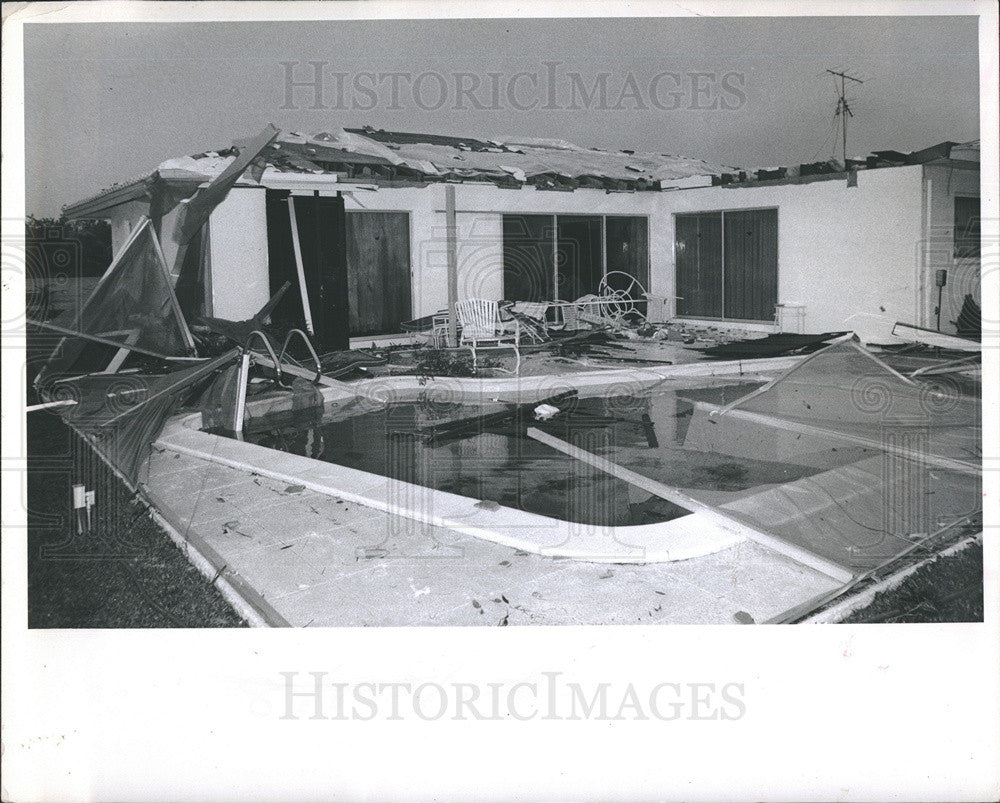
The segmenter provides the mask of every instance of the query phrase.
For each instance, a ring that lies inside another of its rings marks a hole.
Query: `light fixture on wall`
[[[938,302],[935,309],[936,319],[936,330],[940,331],[941,312],[943,289],[947,281],[947,269],[936,269],[935,283],[938,289]]]

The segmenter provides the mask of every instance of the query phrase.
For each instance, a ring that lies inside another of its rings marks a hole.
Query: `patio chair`
[[[519,373],[521,357],[519,348],[520,344],[520,324],[516,318],[506,324],[500,319],[499,302],[481,299],[469,299],[457,302],[455,308],[461,330],[459,345],[469,347],[473,357],[473,370],[477,368],[477,348],[512,348],[516,356],[515,373]],[[512,325],[513,331],[509,330],[508,325]]]

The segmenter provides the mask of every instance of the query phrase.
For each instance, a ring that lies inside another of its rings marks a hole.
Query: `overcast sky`
[[[979,137],[977,19],[951,17],[520,20],[162,24],[35,24],[25,26],[27,211],[38,216],[57,215],[62,206],[154,169],[163,159],[223,148],[273,122],[282,129],[313,132],[359,126],[497,138],[514,135],[563,138],[583,145],[694,156],[729,165],[772,166],[824,159],[839,153],[834,80],[825,69],[845,70],[865,83],[848,85],[848,99],[855,116],[848,123],[848,156],[862,156],[874,149],[914,150],[945,140],[963,141]]]

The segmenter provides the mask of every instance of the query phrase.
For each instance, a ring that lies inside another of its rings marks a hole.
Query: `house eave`
[[[148,177],[146,177],[108,191],[96,196],[63,207],[63,216],[70,220],[102,218],[113,207],[132,201],[148,197]]]

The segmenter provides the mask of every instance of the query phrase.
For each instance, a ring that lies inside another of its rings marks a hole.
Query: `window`
[[[644,288],[649,289],[648,223],[646,217],[589,215],[503,215],[504,299],[532,301],[573,300],[587,294],[596,293],[603,277],[611,271],[623,271],[638,279]]]
[[[981,222],[979,197],[954,197],[954,259],[961,259],[969,258],[974,259],[980,259]]]
[[[679,214],[675,216],[675,244],[677,291],[677,314],[682,316],[757,321],[773,321],[777,299],[777,209],[751,209],[734,211]]]

